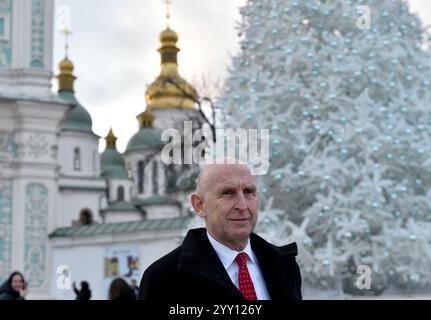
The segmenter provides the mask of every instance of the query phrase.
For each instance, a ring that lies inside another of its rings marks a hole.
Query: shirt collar
[[[236,257],[240,252],[233,250],[230,248],[221,243],[212,237],[207,230],[207,235],[210,242],[216,252],[222,263],[225,269],[228,269],[230,266],[234,261]],[[246,246],[242,252],[245,252],[247,255],[249,260],[254,264],[255,262],[254,256],[251,247],[250,243],[250,239],[249,238]]]

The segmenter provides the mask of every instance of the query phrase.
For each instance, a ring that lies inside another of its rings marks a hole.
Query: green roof
[[[100,181],[104,181],[106,180],[99,176],[70,176],[68,175],[60,174],[60,178],[76,180],[87,180]]]
[[[71,237],[75,237],[96,236],[105,234],[139,232],[153,230],[161,230],[184,229],[190,224],[192,217],[178,217],[180,218],[158,219],[154,219],[130,222],[117,223],[84,225],[61,228],[57,229],[49,235],[50,238]]]
[[[150,149],[156,149],[162,146],[165,143],[161,139],[161,135],[160,131],[154,128],[141,128],[131,139],[127,145],[126,152],[135,150]]]
[[[116,201],[118,202],[113,202],[109,204],[108,208],[101,211],[138,211],[138,210],[134,204],[130,202],[122,201]]]
[[[87,185],[60,185],[59,188],[61,190],[71,190],[90,191],[105,191],[106,189],[106,187],[95,186]]]
[[[82,132],[86,132],[94,134],[92,130],[92,120],[90,115],[87,111],[78,101],[72,91],[60,91],[58,95],[64,100],[73,104],[74,104],[74,108],[67,114],[62,126],[62,130],[78,131]]]
[[[128,179],[128,176],[124,159],[122,155],[115,149],[110,149],[105,150],[101,155],[101,176],[108,178]]]
[[[155,195],[145,199],[141,199],[135,198],[130,202],[122,201],[118,201],[110,203],[108,207],[101,212],[112,211],[140,211],[138,207],[143,207],[145,210],[145,206],[154,205],[176,205],[181,207],[181,202],[171,198],[164,196],[159,195]]]

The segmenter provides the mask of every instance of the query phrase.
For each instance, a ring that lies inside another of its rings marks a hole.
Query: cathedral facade
[[[58,82],[58,93],[51,90],[53,44],[54,0],[0,0],[0,281],[4,281],[13,270],[22,271],[29,285],[29,298],[46,299],[74,299],[74,294],[70,287],[71,282],[89,281],[95,299],[106,299],[110,281],[117,276],[139,280],[146,267],[158,258],[176,247],[190,221],[191,213],[188,197],[194,186],[197,170],[195,165],[168,165],[161,160],[160,154],[165,143],[161,138],[162,130],[169,128],[183,129],[183,121],[190,120],[201,125],[203,120],[196,106],[197,92],[178,72],[178,35],[169,27],[160,34],[161,72],[153,83],[146,88],[144,111],[137,116],[139,130],[130,140],[123,154],[116,149],[116,137],[112,129],[106,136],[106,149],[100,154],[98,150],[100,137],[93,132],[92,119],[85,106],[78,99],[74,87],[75,78],[73,62],[67,56],[59,63]]]

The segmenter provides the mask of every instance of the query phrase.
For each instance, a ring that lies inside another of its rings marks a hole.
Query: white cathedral
[[[100,155],[98,151],[99,137],[92,131],[92,120],[84,105],[79,102],[74,87],[75,77],[73,64],[67,57],[59,63],[58,92],[52,92],[54,0],[0,0],[0,282],[4,281],[12,271],[19,270],[23,273],[29,285],[28,299],[74,299],[75,295],[69,288],[70,281],[89,281],[94,299],[106,299],[110,281],[117,276],[139,280],[146,266],[177,246],[191,218],[188,196],[193,189],[196,170],[193,166],[166,165],[160,161],[160,153],[162,148],[161,131],[166,128],[181,128],[184,119],[202,123],[202,118],[196,106],[197,92],[178,73],[177,55],[179,50],[176,44],[179,36],[169,27],[160,34],[161,73],[146,90],[144,112],[137,116],[141,128],[130,140],[123,155],[116,150],[116,138],[111,130],[106,137],[106,150]]]

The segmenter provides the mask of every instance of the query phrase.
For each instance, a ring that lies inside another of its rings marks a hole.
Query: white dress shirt
[[[207,232],[208,239],[216,252],[228,274],[234,285],[239,289],[238,278],[239,267],[235,259],[240,252],[233,250],[214,239],[211,235]],[[258,261],[254,253],[251,248],[250,241],[249,239],[247,244],[243,251],[247,254],[247,267],[249,271],[255,290],[256,294],[258,300],[270,300],[270,298],[265,281],[262,274]]]

